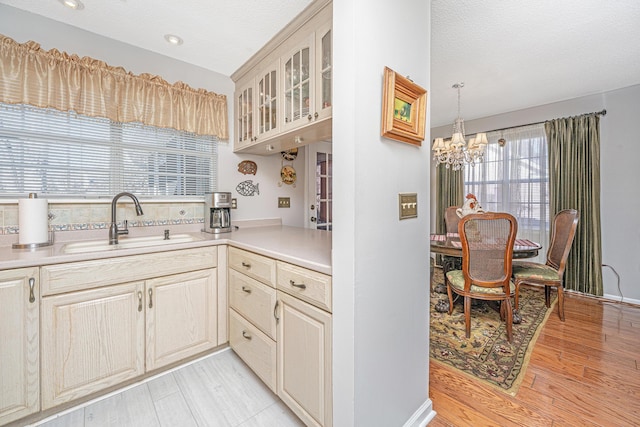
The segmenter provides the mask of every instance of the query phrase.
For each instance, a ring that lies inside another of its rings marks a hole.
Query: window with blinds
[[[542,244],[543,248],[547,246],[550,225],[549,218],[549,181],[547,139],[543,124],[518,127],[487,133],[488,143],[483,161],[473,166],[466,165],[464,172],[464,194],[473,193],[485,211],[508,212],[515,216],[518,222],[518,238],[529,239]],[[501,146],[498,142],[501,137],[507,142]],[[539,261],[545,255],[541,254]]]
[[[0,195],[5,196],[23,196],[32,191],[42,196],[77,197],[109,197],[123,191],[153,198],[186,198],[216,190],[217,148],[217,137],[201,136],[186,132],[134,123],[118,123],[107,119],[83,116],[73,113],[22,105],[0,104]]]

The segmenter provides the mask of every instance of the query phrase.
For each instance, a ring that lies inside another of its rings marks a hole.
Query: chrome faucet
[[[131,193],[127,192],[123,192],[118,194],[113,198],[111,208],[111,222],[109,230],[109,245],[118,244],[118,236],[124,234],[128,234],[127,221],[124,221],[124,229],[120,230],[118,228],[116,220],[116,204],[119,198],[123,196],[128,196],[134,201],[137,216],[143,215],[143,212],[139,202],[135,195]]]

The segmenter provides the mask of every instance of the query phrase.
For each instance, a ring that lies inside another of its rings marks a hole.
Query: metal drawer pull
[[[31,277],[33,278],[29,278],[28,282],[29,286],[29,302],[34,304],[35,300],[34,288],[35,284],[35,278]]]
[[[243,330],[242,335],[245,339],[250,340],[252,339],[252,336],[245,331],[244,332]]]
[[[244,267],[247,268],[251,268],[251,264],[249,263],[245,263],[244,261],[240,264]]]
[[[142,299],[143,295],[141,291],[138,291],[138,311],[141,312],[142,310]]]
[[[274,318],[276,319],[276,323],[278,323],[280,319],[278,316],[277,312],[279,303],[279,301],[276,301],[276,303],[274,307]]]
[[[149,298],[149,302],[148,307],[150,310],[153,306],[152,299],[152,295],[153,291],[151,287],[148,291]]]
[[[244,286],[242,286],[242,291],[246,292],[246,293],[250,294],[252,291],[251,289]]]
[[[290,285],[294,287],[302,289],[306,289],[306,285],[304,283],[300,284],[295,283],[293,280],[290,280]]]

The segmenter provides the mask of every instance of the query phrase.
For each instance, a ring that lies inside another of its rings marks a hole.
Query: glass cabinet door
[[[325,27],[320,29],[317,33],[317,47],[316,66],[318,79],[317,88],[317,99],[315,120],[331,116],[332,96],[332,33],[330,23]]]
[[[305,46],[297,50],[285,59],[284,66],[284,127],[289,128],[296,127],[307,123],[311,120],[312,90],[311,67],[311,48],[308,43]]]
[[[254,140],[253,129],[253,81],[251,84],[240,91],[237,95],[237,140],[239,144],[244,145]]]
[[[265,71],[259,74],[259,78],[257,86],[258,96],[258,127],[257,132],[258,136],[265,136],[278,130],[278,71],[278,62],[271,67],[268,67]]]

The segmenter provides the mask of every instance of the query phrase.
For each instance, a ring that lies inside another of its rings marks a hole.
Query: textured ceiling
[[[431,89],[429,95],[431,106],[431,123],[433,127],[452,123],[457,113],[457,96],[452,83],[466,82],[461,94],[461,116],[468,120],[640,84],[640,0],[597,1],[593,0],[538,0],[525,2],[509,0],[432,0]],[[152,0],[82,0],[85,7],[80,12],[67,9],[57,0],[0,0],[4,4],[28,11],[229,76],[313,0],[182,0],[173,2]],[[183,46],[169,46],[162,37],[168,33],[177,34],[185,40]]]
[[[597,1],[593,0],[540,0],[530,1],[494,0],[432,0],[431,89],[431,126],[435,127],[453,122],[457,113],[457,92],[450,87],[457,82],[465,82],[465,87],[461,91],[461,116],[467,120],[608,91],[640,83],[640,2],[636,0]]]
[[[81,0],[84,6],[83,10],[73,10],[65,7],[57,0],[0,0],[4,4],[53,19],[91,32],[230,76],[238,68],[309,4],[312,0],[91,0]],[[164,39],[165,34],[179,35],[185,42],[180,46],[171,46]]]

